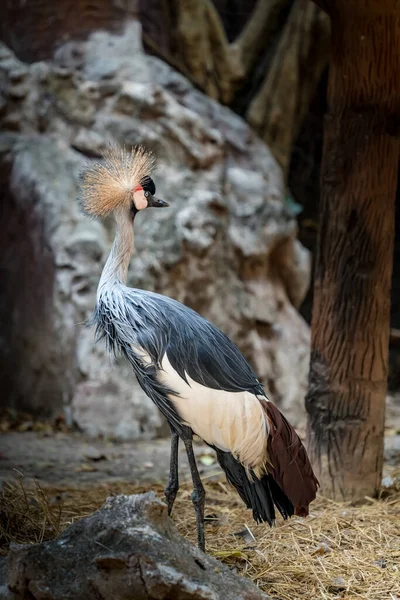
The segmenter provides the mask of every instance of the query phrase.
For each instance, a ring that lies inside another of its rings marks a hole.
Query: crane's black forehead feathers
[[[150,176],[146,176],[141,179],[140,184],[143,188],[146,191],[150,192],[151,195],[154,195],[156,192],[156,188],[155,184],[153,180]]]

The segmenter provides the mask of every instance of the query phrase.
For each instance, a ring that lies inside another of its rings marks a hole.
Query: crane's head
[[[141,179],[139,183],[134,189],[132,195],[132,200],[131,211],[134,215],[138,211],[148,207],[165,207],[169,206],[167,202],[156,197],[155,198],[156,187],[152,178],[148,175],[147,175]]]
[[[88,216],[104,218],[113,213],[129,213],[132,218],[141,210],[150,207],[165,207],[169,204],[155,196],[156,189],[153,179],[149,176],[154,168],[155,161],[153,155],[141,147],[128,151],[117,146],[111,146],[103,155],[103,162],[91,162],[81,175],[80,202],[83,210]]]

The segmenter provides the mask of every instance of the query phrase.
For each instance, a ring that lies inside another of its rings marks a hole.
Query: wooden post
[[[332,35],[332,50],[328,90],[328,110],[325,123],[321,186],[320,229],[316,269],[312,323],[312,346],[308,393],[306,398],[310,456],[319,477],[323,494],[338,500],[358,500],[375,493],[380,487],[382,470],[385,403],[387,385],[391,279],[394,241],[395,203],[399,154],[400,97],[400,3],[394,0],[328,0],[317,2],[331,15]]]

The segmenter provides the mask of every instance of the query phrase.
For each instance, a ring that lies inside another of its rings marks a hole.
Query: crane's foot
[[[166,486],[164,491],[168,508],[168,514],[170,517],[172,510],[173,506],[177,493],[179,489],[178,466],[178,454],[179,438],[178,434],[171,430],[171,443],[170,466],[169,478]]]
[[[197,536],[198,540],[198,547],[205,553],[204,515],[205,499],[205,492],[197,467],[193,450],[192,439],[193,434],[190,429],[190,434],[183,438],[186,450],[193,483],[193,492],[191,496],[196,515]]]

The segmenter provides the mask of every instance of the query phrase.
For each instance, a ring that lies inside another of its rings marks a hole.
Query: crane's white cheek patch
[[[198,435],[205,441],[225,451],[229,451],[247,467],[254,469],[257,476],[261,476],[264,470],[267,457],[268,424],[260,402],[256,396],[247,391],[235,393],[211,389],[197,383],[188,376],[189,386],[184,381],[174,369],[165,354],[162,363],[162,369],[157,376],[165,385],[176,392],[180,396],[169,396],[183,421]]]
[[[148,205],[147,200],[146,198],[143,190],[137,190],[133,195],[133,200],[137,210],[141,210],[146,208]]]

